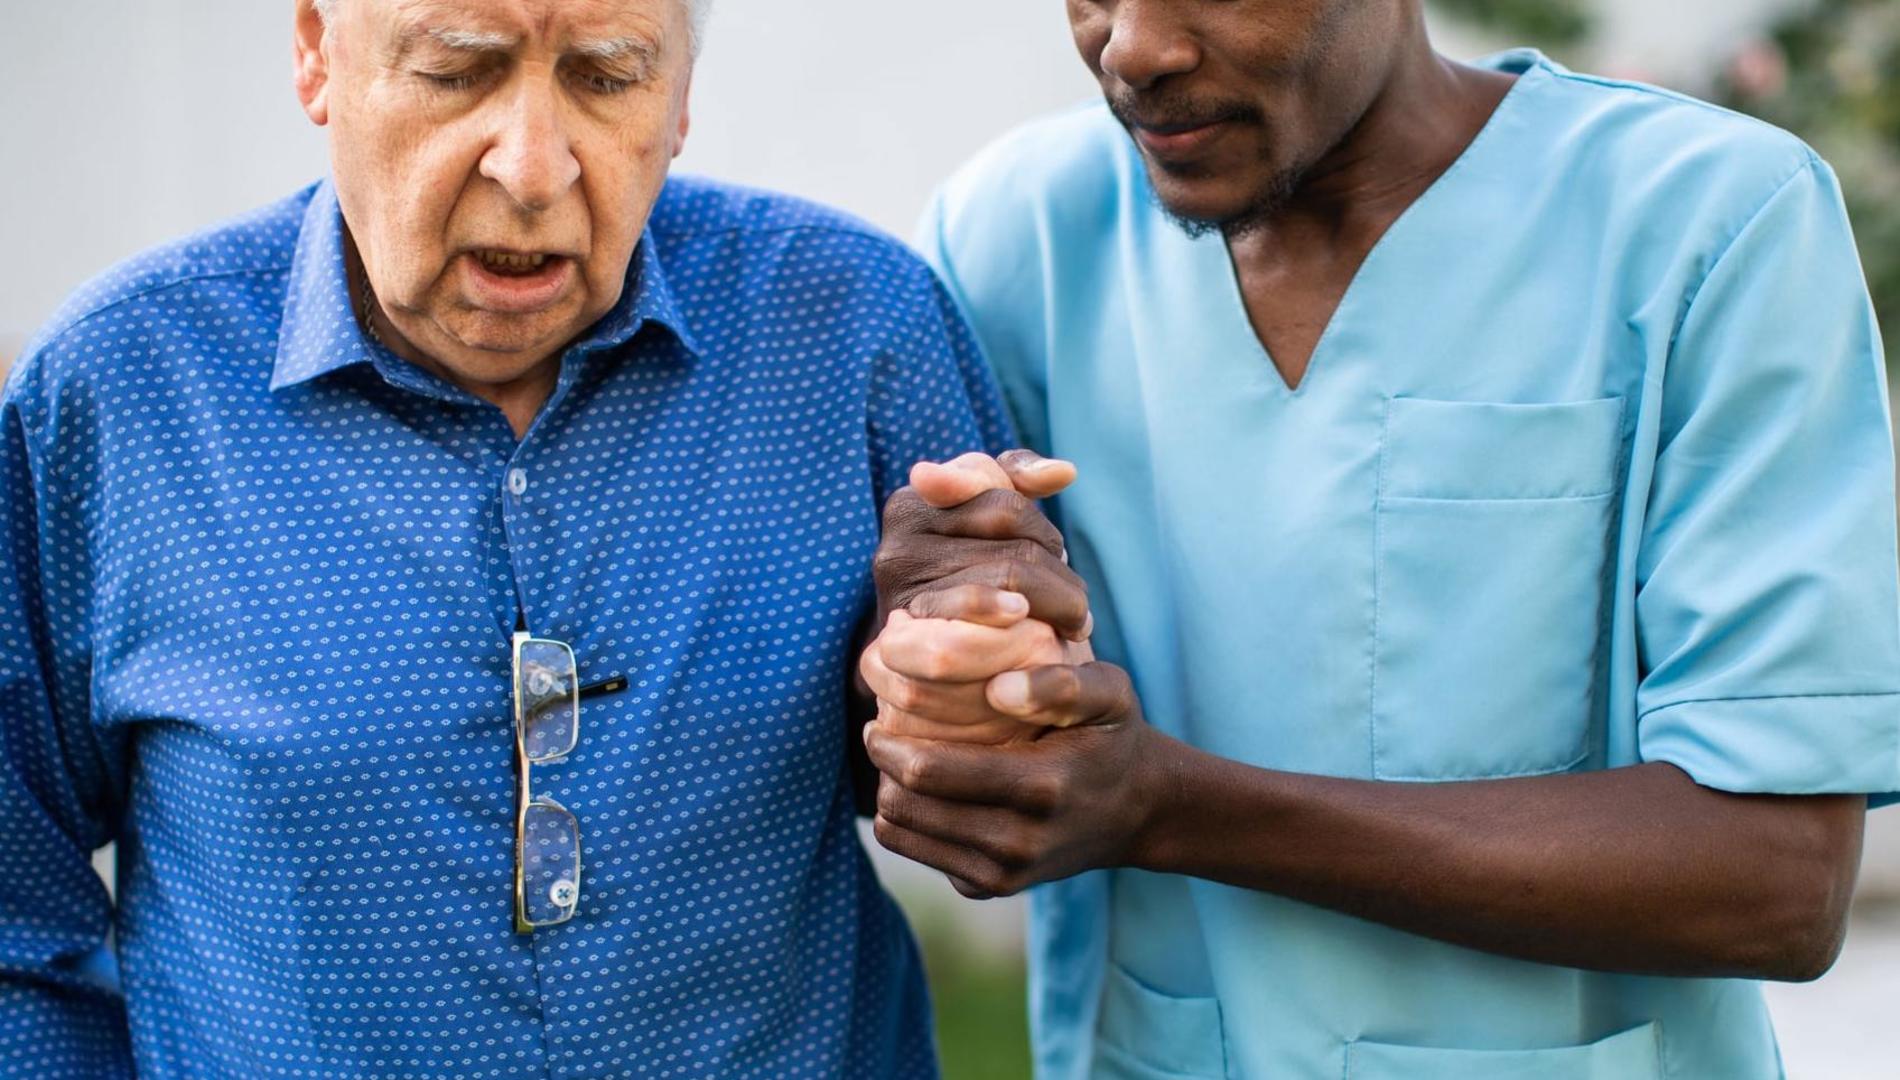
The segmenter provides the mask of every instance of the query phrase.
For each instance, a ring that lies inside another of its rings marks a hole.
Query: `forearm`
[[[1703,789],[1674,766],[1660,765],[1548,777],[1435,784],[1386,783],[1305,776],[1250,768],[1157,736],[1154,811],[1135,856],[1142,867],[1271,892],[1470,948],[1553,964],[1633,973],[1802,979],[1818,975],[1835,957],[1858,862],[1864,800],[1856,797],[1746,798]]]

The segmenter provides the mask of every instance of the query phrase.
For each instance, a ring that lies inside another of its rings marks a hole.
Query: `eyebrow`
[[[518,43],[520,39],[501,33],[427,27],[420,32],[443,46],[452,50],[478,52],[500,52],[512,50]]]
[[[604,60],[635,59],[649,65],[658,60],[659,48],[651,42],[637,37],[616,37],[577,41],[571,47],[571,52],[586,57]]]
[[[520,38],[503,33],[423,26],[412,26],[403,31],[398,49],[398,55],[406,55],[425,38],[445,48],[460,52],[499,53],[511,52],[520,42]],[[568,51],[588,58],[611,61],[630,59],[649,67],[659,61],[660,48],[654,43],[641,37],[623,36],[618,37],[582,40],[574,43]]]

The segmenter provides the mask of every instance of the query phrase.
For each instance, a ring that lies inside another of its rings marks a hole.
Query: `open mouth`
[[[473,254],[484,270],[505,277],[529,277],[543,270],[553,257],[540,253],[519,253],[494,250],[481,250]]]
[[[477,307],[504,314],[525,314],[545,310],[570,294],[578,278],[577,262],[573,258],[560,254],[514,251],[503,249],[474,249],[466,253],[467,264],[472,268],[465,279],[469,299]]]

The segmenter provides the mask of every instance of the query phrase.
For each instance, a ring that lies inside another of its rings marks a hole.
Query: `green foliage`
[[[1890,0],[1821,0],[1776,24],[1768,38],[1745,47],[1727,67],[1719,90],[1726,103],[1789,129],[1806,139],[1839,172],[1891,361],[1900,358],[1900,5]]]
[[[909,911],[924,953],[933,1000],[943,1080],[1029,1080],[1031,1060],[1026,1009],[1026,977],[1020,957],[1000,957],[986,950],[972,949],[960,930],[928,906],[912,906]]]
[[[1445,13],[1475,24],[1493,28],[1523,43],[1552,48],[1574,45],[1586,37],[1591,28],[1592,21],[1584,3],[1579,0],[1435,0],[1434,6]]]

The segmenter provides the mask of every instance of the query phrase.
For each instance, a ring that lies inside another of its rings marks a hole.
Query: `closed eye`
[[[418,73],[433,86],[444,91],[457,92],[472,89],[476,82],[477,77],[472,74],[448,75],[428,73]]]
[[[609,76],[597,73],[579,72],[575,76],[585,88],[595,93],[606,95],[623,93],[634,85],[633,80]]]

